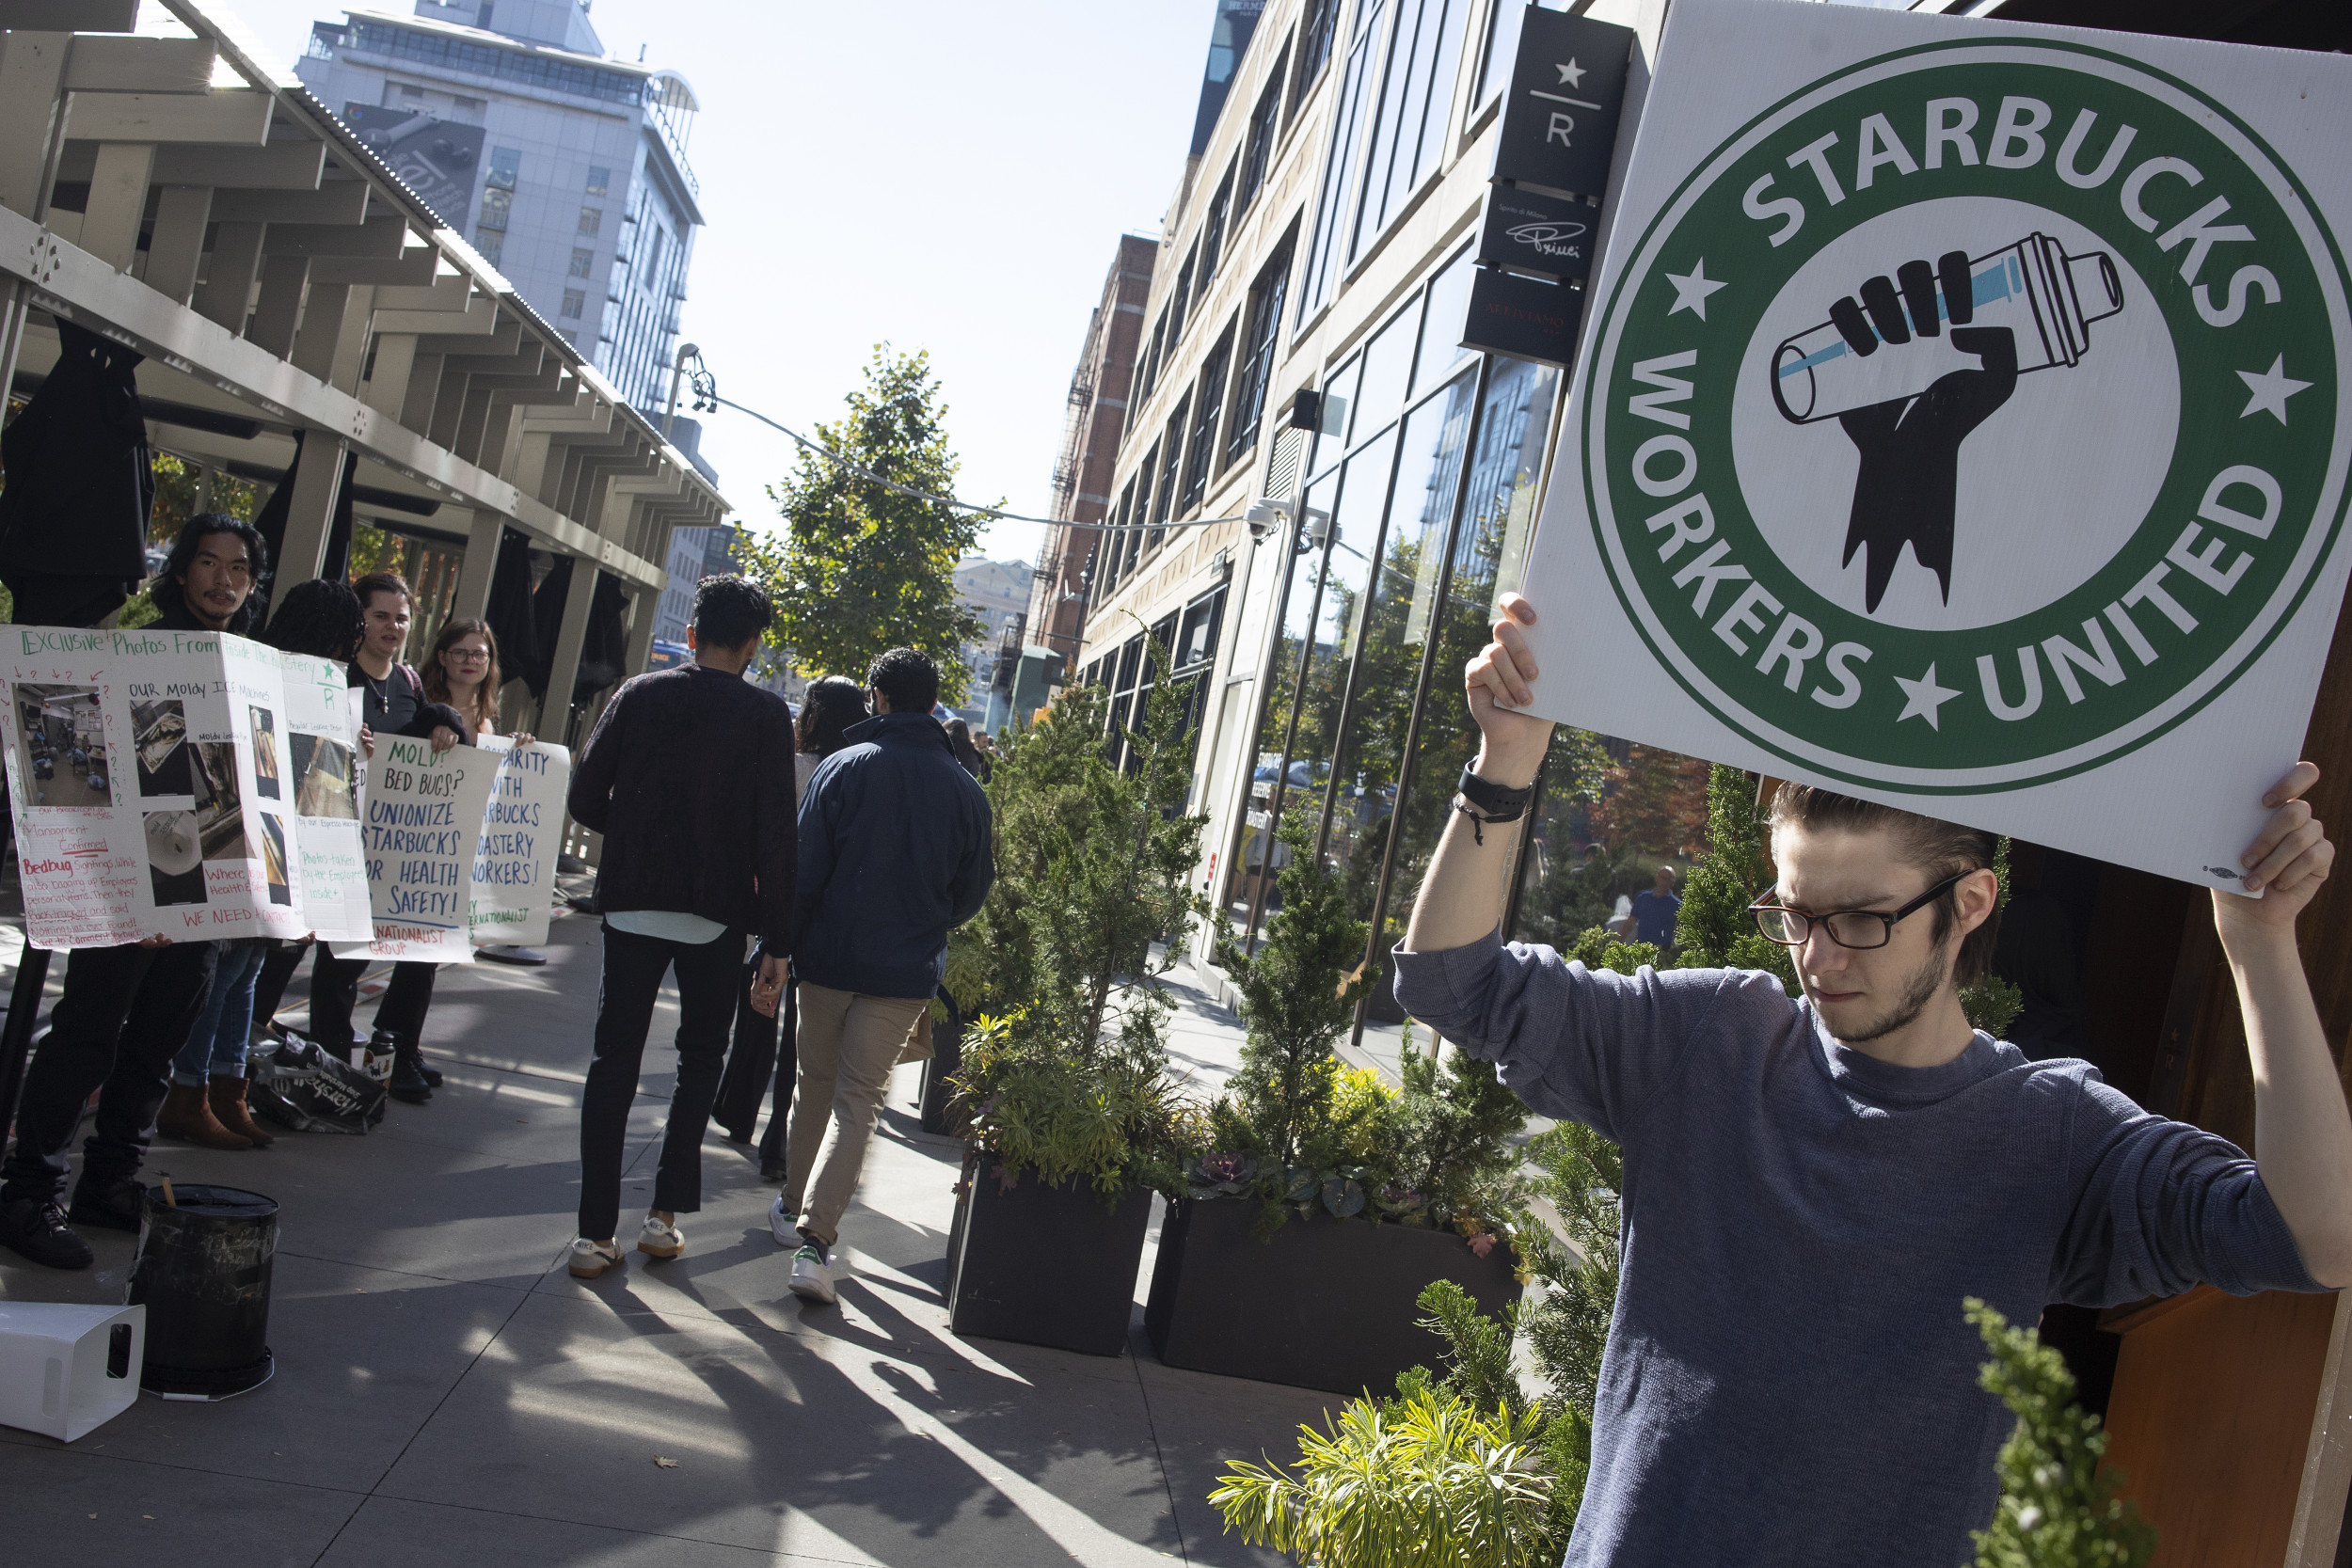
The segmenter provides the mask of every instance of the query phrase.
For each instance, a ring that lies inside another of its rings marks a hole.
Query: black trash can
[[[262,1195],[227,1187],[190,1184],[174,1186],[175,1204],[167,1202],[162,1186],[151,1186],[126,1302],[149,1306],[141,1387],[167,1399],[220,1401],[267,1382],[275,1368],[267,1343],[267,1323],[278,1204]]]

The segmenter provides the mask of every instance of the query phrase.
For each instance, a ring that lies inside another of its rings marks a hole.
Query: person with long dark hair
[[[763,1180],[781,1181],[787,1176],[786,1141],[796,1067],[796,988],[787,980],[781,1005],[772,1015],[755,1007],[753,994],[762,955],[755,951],[745,968],[727,1064],[713,1117],[731,1142],[751,1143],[761,1100],[773,1086],[769,1126],[758,1146]],[[825,676],[810,685],[795,720],[795,800],[803,800],[818,763],[849,745],[845,731],[868,717],[863,688],[844,676]]]
[[[146,1189],[136,1178],[155,1122],[172,1086],[167,1069],[197,1022],[218,956],[217,943],[155,938],[135,943],[75,949],[67,962],[61,995],[28,1065],[14,1121],[16,1140],[0,1164],[0,1243],[34,1262],[63,1269],[87,1268],[94,1255],[75,1226],[139,1231]],[[206,513],[186,521],[151,590],[161,630],[242,635],[259,616],[252,590],[268,570],[266,544],[253,526],[226,514]],[[96,1124],[85,1145],[82,1173],[67,1204],[71,1147],[91,1092],[99,1093]],[[206,1119],[228,1147],[248,1147],[250,1140],[232,1134],[207,1110]]]
[[[347,662],[354,657],[365,630],[360,602],[348,582],[335,578],[315,578],[294,584],[284,591],[265,628],[255,639],[279,650]],[[255,985],[249,1016],[278,1033],[273,1021],[291,977],[312,944],[310,938],[282,941],[263,958]]]

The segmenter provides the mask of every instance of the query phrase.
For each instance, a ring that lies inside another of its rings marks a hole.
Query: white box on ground
[[[73,1442],[135,1402],[144,1352],[146,1307],[0,1302],[0,1423]]]

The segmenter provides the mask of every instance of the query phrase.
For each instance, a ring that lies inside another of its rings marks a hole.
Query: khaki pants
[[[837,990],[802,981],[799,990],[797,1084],[787,1147],[788,1179],[783,1196],[784,1208],[799,1213],[799,1227],[829,1248],[836,1242],[838,1222],[856,1188],[871,1132],[891,1075],[916,1022],[928,1012],[930,999],[883,997]],[[831,1140],[823,1138],[828,1118],[834,1124]]]

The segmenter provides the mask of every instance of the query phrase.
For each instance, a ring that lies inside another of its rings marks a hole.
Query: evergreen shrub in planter
[[[1230,1093],[1208,1111],[1205,1141],[1164,1228],[1145,1319],[1153,1350],[1167,1364],[1347,1393],[1390,1386],[1399,1374],[1441,1348],[1412,1318],[1412,1301],[1433,1279],[1452,1279],[1491,1311],[1518,1295],[1519,1186],[1513,1139],[1525,1124],[1525,1109],[1483,1064],[1450,1065],[1406,1042],[1399,1091],[1370,1071],[1343,1069],[1331,1053],[1353,1018],[1367,927],[1348,915],[1343,889],[1318,863],[1303,822],[1284,826],[1293,857],[1280,874],[1281,906],[1254,957],[1226,945],[1219,959],[1234,976],[1249,1037]]]
[[[1175,1193],[1199,1115],[1169,1079],[1163,1026],[1172,1005],[1151,962],[1152,942],[1181,931],[1200,908],[1189,881],[1204,817],[1179,815],[1187,782],[1183,693],[1162,684],[1147,705],[1140,731],[1127,734],[1143,764],[1126,775],[1105,759],[1099,691],[1070,691],[1029,731],[1011,739],[991,780],[999,874],[987,907],[951,951],[947,989],[975,1024],[964,1036],[952,1111],[971,1142],[950,1241],[948,1301],[954,1331],[1114,1355],[1125,1348],[1152,1191]]]

